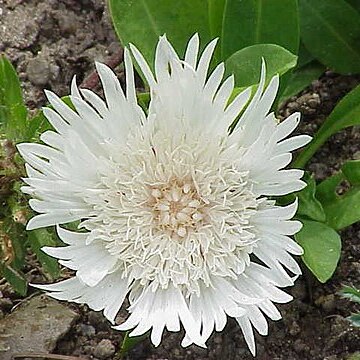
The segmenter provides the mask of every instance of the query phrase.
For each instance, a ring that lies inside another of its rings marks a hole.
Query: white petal
[[[192,36],[192,37],[189,41],[186,51],[185,56],[185,62],[189,64],[191,67],[195,69],[197,61],[198,54],[199,48],[199,37],[197,33]]]

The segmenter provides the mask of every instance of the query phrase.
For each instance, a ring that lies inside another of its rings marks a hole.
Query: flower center
[[[152,213],[154,226],[159,232],[165,232],[175,240],[180,240],[186,237],[190,229],[196,229],[203,221],[206,216],[206,203],[200,197],[192,180],[172,178],[167,184],[158,186],[151,186],[148,205]]]

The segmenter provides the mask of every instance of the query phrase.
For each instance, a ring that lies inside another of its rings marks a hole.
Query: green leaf
[[[4,278],[8,281],[15,291],[21,295],[21,296],[25,296],[27,292],[27,284],[26,280],[24,276],[21,272],[16,270],[10,266],[3,263],[0,263],[0,271]]]
[[[214,56],[216,63],[218,63],[222,60],[221,55],[222,30],[224,18],[224,10],[227,0],[208,0],[209,22],[210,36],[213,40],[213,38],[219,38],[219,43],[215,49]]]
[[[346,0],[352,7],[358,11],[360,11],[360,0]]]
[[[225,63],[227,74],[235,74],[235,82],[237,87],[247,87],[258,83],[260,78],[261,64],[262,58],[265,58],[266,68],[266,77],[267,81],[277,74],[282,75],[295,66],[298,57],[280,46],[272,44],[260,44],[256,45],[250,46],[238,51],[227,59]]]
[[[323,208],[321,204],[315,195],[316,191],[316,183],[313,177],[310,176],[306,173],[303,179],[308,185],[301,191],[296,194],[299,200],[299,204],[297,214],[303,217],[305,216],[313,220],[320,222],[325,222],[326,216]]]
[[[223,15],[223,26],[221,40],[221,53],[223,61],[237,51],[249,46],[256,44],[264,44],[268,43],[280,45],[297,55],[299,44],[299,30],[297,0],[274,0],[270,1],[266,0],[226,0]]]
[[[287,100],[291,97],[297,94],[303,90],[315,80],[319,78],[321,74],[325,71],[325,67],[315,60],[301,67],[295,69],[292,73],[286,87],[284,91],[281,95],[279,103],[281,103]]]
[[[353,314],[350,316],[346,318],[351,322],[353,326],[358,327],[360,327],[360,313],[356,314]],[[360,356],[358,353],[359,358],[360,360]]]
[[[319,222],[306,220],[301,220],[303,225],[302,229],[295,236],[298,243],[303,247],[304,251],[302,258],[305,264],[320,282],[324,283],[331,278],[337,266],[340,257],[341,249],[341,240],[339,234],[330,227],[325,224]]]
[[[210,34],[212,38],[219,37],[221,36],[224,18],[224,11],[225,5],[227,2],[227,0],[208,0],[209,22],[210,30]]]
[[[342,297],[350,300],[351,301],[358,303],[360,303],[360,290],[352,286],[343,286],[339,293]]]
[[[7,60],[5,56],[0,56],[0,124],[4,129],[5,135],[8,139],[15,140],[22,139],[25,133],[27,124],[27,110],[24,104],[19,80],[15,70],[11,63]]]
[[[355,186],[360,186],[360,160],[351,160],[347,162],[342,166],[342,172],[350,183]]]
[[[130,42],[136,45],[150,64],[153,64],[155,46],[160,36],[166,33],[169,40],[180,55],[182,55],[189,39],[195,33],[199,33],[202,45],[207,44],[210,40],[210,34],[207,1],[203,0],[181,1],[159,0],[109,0],[109,7],[111,16],[115,30],[123,46],[127,46]]]
[[[326,215],[326,223],[330,226],[337,230],[342,229],[360,220],[360,190],[359,181],[360,161],[351,161],[351,163],[343,165],[342,170],[333,176],[329,177],[318,185],[316,193],[317,197],[322,205]],[[350,187],[344,194],[339,195],[335,192],[343,180],[349,181]]]
[[[314,56],[306,49],[302,42],[300,42],[299,50],[298,55],[298,59],[297,68],[300,68],[308,64],[314,60]]]
[[[55,237],[51,232],[43,228],[34,230],[28,231],[28,235],[29,243],[33,252],[35,253],[43,268],[50,276],[53,280],[54,279],[58,278],[60,274],[59,266],[57,260],[44,253],[41,248],[45,246],[58,246],[59,244]]]
[[[360,48],[359,44],[360,34],[360,14],[344,0],[299,0],[301,32],[301,38],[307,48],[320,62],[334,70],[341,73],[360,73]]]
[[[314,136],[313,140],[309,143],[296,159],[293,164],[294,167],[303,168],[320,146],[324,144],[328,138],[337,132],[347,127],[358,125],[360,124],[360,85],[359,85],[340,100],[332,112]]]

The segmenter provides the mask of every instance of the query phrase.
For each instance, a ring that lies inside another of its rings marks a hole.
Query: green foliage
[[[14,144],[18,142],[28,141],[51,127],[41,112],[31,119],[27,119],[27,111],[22,96],[19,80],[11,63],[4,57],[0,57],[0,117],[1,135],[7,139],[1,150],[0,157],[2,168],[0,173],[1,179],[0,193],[2,205],[0,213],[0,273],[20,295],[25,295],[27,290],[27,283],[22,270],[25,264],[25,256],[28,246],[35,253],[44,271],[49,277],[54,279],[59,276],[59,268],[56,260],[47,255],[39,249],[43,246],[52,246],[57,244],[55,234],[43,229],[26,232],[24,225],[29,217],[31,212],[27,205],[26,197],[20,192],[21,182],[20,178],[24,175],[23,164],[16,155]],[[64,99],[69,104],[69,98]]]
[[[298,9],[296,0],[274,0],[270,1],[258,0],[226,0],[222,15],[218,14],[219,19],[222,19],[221,46],[221,57],[223,61],[240,49],[257,44],[276,44],[285,48],[295,54],[298,52],[299,40]]]
[[[26,295],[27,286],[25,277],[21,270],[25,264],[26,242],[26,236],[21,225],[15,222],[12,217],[9,208],[3,215],[0,225],[0,273],[20,295]]]
[[[299,0],[300,19],[301,29],[301,38],[307,48],[320,62],[334,70],[341,73],[360,73],[360,48],[359,44],[360,34],[360,14],[344,0]]]
[[[324,283],[331,278],[337,266],[340,257],[341,249],[341,240],[339,234],[333,229],[325,224],[320,222],[302,219],[303,227],[295,236],[298,243],[303,247],[304,251],[302,258],[306,266],[307,266],[320,282]]]
[[[130,331],[126,331],[124,338],[121,344],[119,352],[117,354],[118,358],[120,358],[120,359],[124,358],[129,351],[134,348],[137,344],[145,339],[149,337],[149,331],[144,334],[139,336],[129,336]]]
[[[316,151],[325,143],[328,138],[337,132],[347,127],[358,125],[360,124],[360,85],[359,85],[345,96],[341,100],[314,136],[313,139],[300,154],[294,162],[295,167],[303,168]]]
[[[55,234],[48,230],[43,228],[39,229],[33,230],[27,232],[28,239],[32,250],[36,255],[42,266],[45,272],[49,275],[51,279],[55,279],[59,277],[60,271],[58,263],[56,259],[49,256],[40,249],[45,246],[58,246],[61,242],[56,240]]]
[[[282,75],[288,71],[296,65],[297,56],[280,46],[271,44],[260,44],[258,45],[253,45],[239,50],[228,58],[225,63],[227,72],[235,75],[235,80],[236,86],[241,87],[250,86],[259,83],[259,71],[261,68],[261,62],[263,57],[266,64],[266,70],[267,82],[276,74]]]
[[[347,317],[347,319],[351,322],[353,326],[358,327],[360,327],[360,313],[356,313],[358,314],[353,314]]]
[[[353,286],[343,286],[339,293],[343,298],[349,299],[349,300],[360,304],[360,290],[356,288]]]
[[[316,194],[324,209],[326,216],[326,223],[333,228],[337,230],[340,230],[360,220],[360,161],[348,161],[337,174],[328,178],[318,185]],[[345,180],[349,188],[341,195],[337,194],[337,189]]]
[[[353,302],[360,304],[360,290],[356,288],[353,286],[343,286],[339,293],[342,297],[348,299]],[[353,326],[360,327],[360,312],[356,313],[354,313],[350,315],[350,316],[346,318],[351,322]]]
[[[325,67],[316,60],[299,67],[297,67],[292,73],[288,81],[285,90],[281,94],[280,100],[279,102],[280,104],[284,101],[297,94],[309,85],[313,81],[319,78],[321,74],[325,71]]]
[[[10,265],[7,265],[3,263],[0,263],[0,272],[13,288],[16,292],[23,296],[25,296],[27,292],[27,283],[25,278],[23,274],[19,271],[15,269]]]
[[[207,1],[203,0],[181,1],[176,2],[167,0],[141,0],[137,1],[129,0],[109,0],[109,6],[114,27],[122,45],[127,46],[130,42],[137,46],[151,65],[153,63],[155,46],[159,37],[165,33],[179,54],[183,54],[187,43],[191,36],[195,33],[199,33],[202,45],[207,44],[210,40],[209,22]]]
[[[14,140],[21,138],[26,137],[26,128],[27,110],[24,104],[19,80],[15,70],[10,62],[4,56],[0,56],[0,125],[3,129],[4,134],[7,139]]]
[[[316,183],[313,177],[312,177],[306,173],[303,180],[307,181],[307,186],[301,191],[297,193],[297,196],[299,201],[299,205],[297,215],[303,218],[308,218],[320,222],[326,222],[326,216],[322,205],[319,201],[316,196]]]

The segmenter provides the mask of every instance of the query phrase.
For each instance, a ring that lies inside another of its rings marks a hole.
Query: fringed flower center
[[[149,200],[147,205],[152,213],[154,227],[159,231],[163,233],[167,233],[172,239],[180,241],[186,237],[190,231],[198,229],[203,223],[206,216],[206,202],[200,197],[193,181],[188,178],[183,179],[173,178],[167,183],[162,185],[149,187]]]

